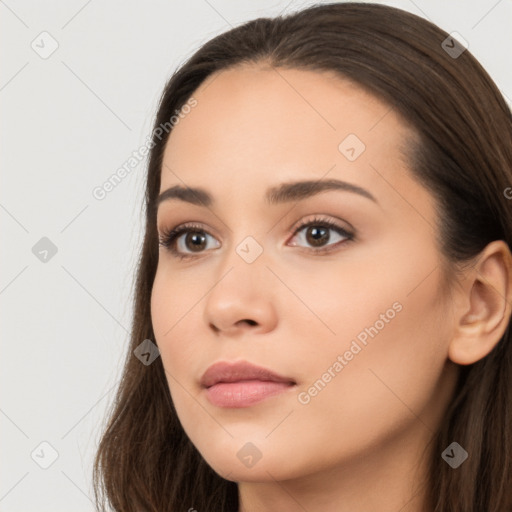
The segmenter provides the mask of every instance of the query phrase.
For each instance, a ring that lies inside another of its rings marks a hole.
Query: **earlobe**
[[[468,280],[463,288],[465,296],[462,302],[463,306],[455,317],[457,324],[448,351],[448,357],[455,363],[462,365],[473,364],[488,355],[500,341],[511,319],[512,301],[512,256],[508,246],[502,239],[488,244],[476,259],[477,263],[467,270]]]

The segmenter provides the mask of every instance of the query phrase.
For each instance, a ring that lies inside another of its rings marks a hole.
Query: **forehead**
[[[162,171],[161,190],[177,185],[202,186],[219,195],[235,194],[245,191],[254,193],[265,190],[273,184],[300,179],[336,178],[375,189],[383,185],[375,180],[375,166],[397,173],[404,171],[406,166],[399,149],[405,135],[412,135],[411,131],[391,107],[355,84],[332,73],[249,65],[225,70],[209,77],[192,95],[198,104],[182,117],[171,133],[165,148]]]

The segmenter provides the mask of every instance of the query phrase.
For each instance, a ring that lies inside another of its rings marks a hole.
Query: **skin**
[[[442,256],[435,243],[438,209],[431,194],[413,179],[398,148],[414,133],[391,108],[352,83],[328,73],[266,67],[253,64],[221,72],[205,81],[194,94],[198,105],[174,127],[165,149],[160,192],[176,184],[207,189],[216,201],[208,208],[173,199],[160,205],[157,217],[159,233],[189,221],[202,224],[209,244],[198,254],[182,234],[179,249],[196,257],[181,261],[162,246],[151,299],[153,327],[175,407],[184,430],[210,466],[222,477],[239,483],[240,511],[294,510],[410,512],[430,510],[425,494],[428,443],[440,423],[454,390],[460,364],[469,364],[485,356],[499,341],[510,317],[511,256],[503,242],[492,242],[457,283],[443,281]],[[212,405],[198,382],[212,362],[246,360],[294,379],[297,386],[248,408],[232,409]],[[338,178],[367,189],[378,202],[347,191],[327,191],[303,200],[268,206],[263,198],[267,188],[290,180]],[[403,308],[366,344],[306,405],[298,400],[349,349],[359,333],[372,326],[397,302]],[[307,238],[308,227],[294,236],[294,227],[318,214],[356,232],[354,240],[334,247],[343,237],[330,230],[330,254],[318,254]],[[356,134],[367,148],[352,162],[337,148],[348,134]],[[235,250],[250,235],[264,250],[254,262],[248,264]],[[262,453],[260,461],[246,468],[236,454],[249,441]]]

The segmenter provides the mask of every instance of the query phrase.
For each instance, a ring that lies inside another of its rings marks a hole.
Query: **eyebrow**
[[[305,199],[325,191],[334,190],[344,191],[354,193],[369,199],[378,204],[377,200],[370,192],[363,188],[353,184],[343,181],[334,179],[317,181],[310,180],[286,183],[275,186],[268,189],[265,197],[268,204],[272,205]],[[214,198],[205,190],[201,188],[188,187],[184,187],[180,185],[175,185],[165,190],[158,196],[155,206],[157,210],[162,202],[175,199],[201,206],[209,207],[214,204]]]

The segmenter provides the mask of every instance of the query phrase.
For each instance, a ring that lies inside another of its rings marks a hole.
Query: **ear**
[[[512,256],[508,246],[502,239],[489,243],[476,259],[476,263],[467,271],[467,276],[461,289],[463,294],[460,304],[457,308],[455,318],[456,322],[454,334],[448,349],[448,357],[455,363],[462,365],[468,365],[476,362],[488,355],[501,339],[510,321],[512,306]]]

